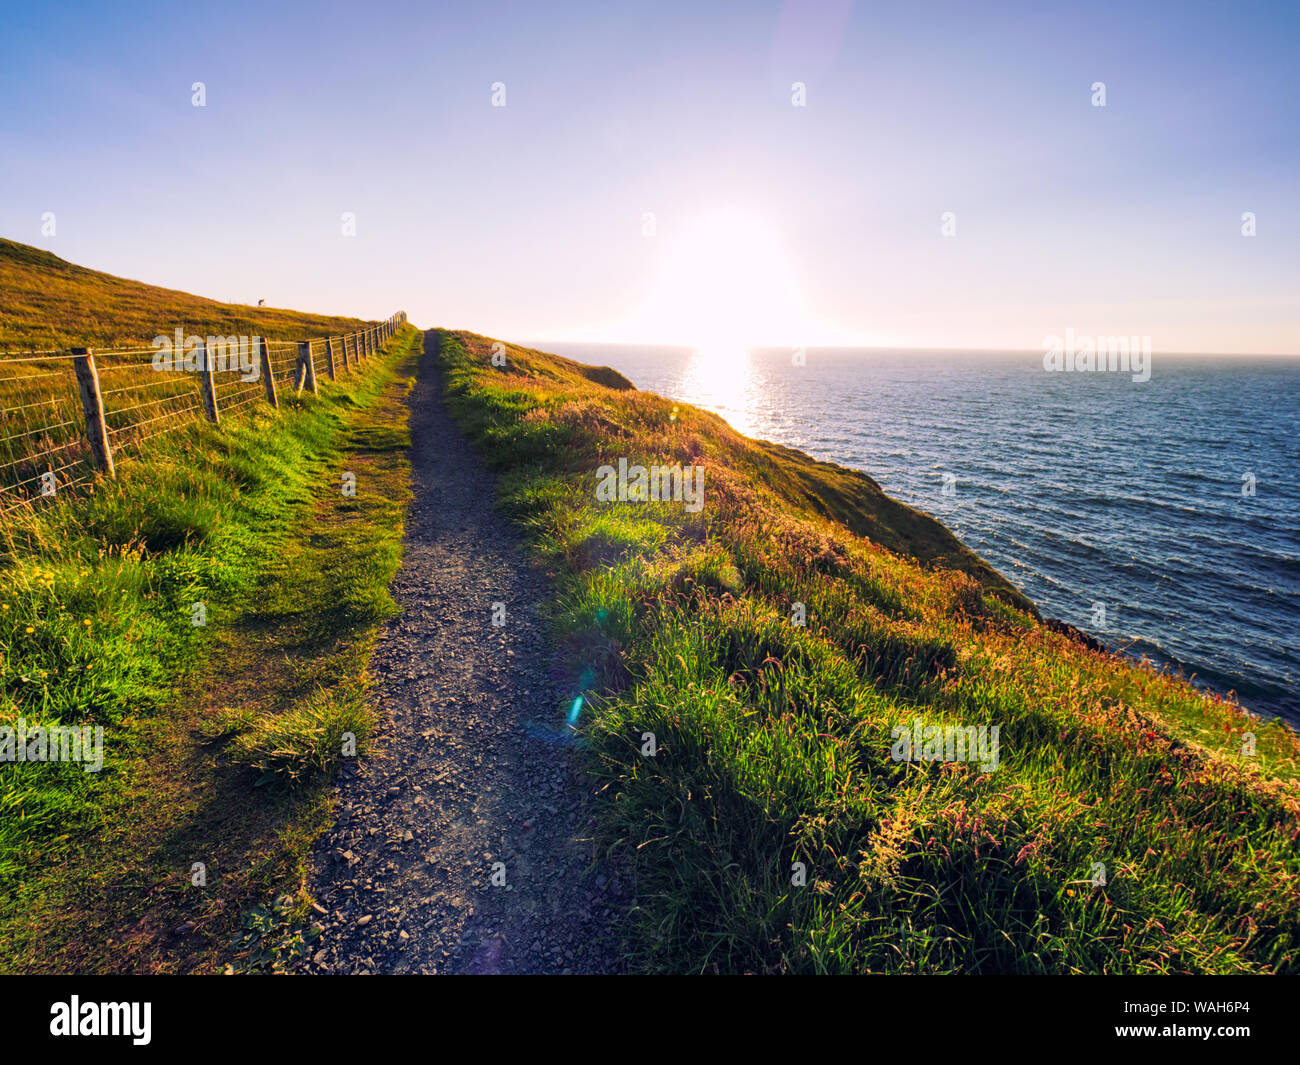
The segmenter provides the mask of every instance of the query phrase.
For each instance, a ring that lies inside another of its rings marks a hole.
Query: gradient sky
[[[372,3],[363,4],[4,4],[0,59],[0,234],[97,269],[223,299],[380,318],[403,307],[417,325],[461,327],[512,340],[591,339],[687,343],[746,326],[746,342],[1037,349],[1048,334],[1148,334],[1156,351],[1300,353],[1300,5],[1293,3],[999,3],[707,3]],[[356,213],[357,237],[340,235],[341,212]],[[192,82],[206,82],[207,107],[191,107]],[[792,82],[807,84],[807,107],[791,106]],[[1244,211],[1256,213],[1257,237],[1240,235]],[[1091,106],[1093,82],[1106,83],[1107,107]],[[57,235],[41,236],[41,215],[56,212]],[[956,214],[957,236],[941,236],[941,214]],[[506,84],[506,107],[491,106],[492,83]]]

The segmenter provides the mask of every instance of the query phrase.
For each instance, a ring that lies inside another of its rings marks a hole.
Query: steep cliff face
[[[892,499],[865,473],[815,459],[802,452],[765,441],[752,441],[753,449],[768,456],[772,464],[768,477],[772,486],[795,492],[814,510],[895,553],[911,557],[928,566],[951,569],[967,573],[1002,600],[1036,617],[1038,613],[1032,602],[987,563],[958,540],[943,524],[929,515]]]

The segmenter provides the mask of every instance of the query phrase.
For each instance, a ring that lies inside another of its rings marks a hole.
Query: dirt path
[[[404,560],[391,592],[404,612],[384,628],[371,665],[382,719],[377,737],[382,753],[341,774],[336,824],[317,845],[307,883],[325,913],[324,931],[304,969],[309,972],[580,973],[620,971],[611,931],[616,914],[627,907],[621,887],[609,869],[591,869],[592,847],[580,843],[589,786],[576,767],[572,749],[558,740],[566,695],[536,606],[552,595],[544,576],[528,564],[516,533],[493,508],[496,487],[442,405],[435,357],[437,333],[429,332],[411,405],[413,502],[407,527]],[[505,626],[492,626],[493,603],[505,603]]]

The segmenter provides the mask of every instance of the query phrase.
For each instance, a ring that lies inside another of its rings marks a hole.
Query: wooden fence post
[[[72,348],[73,363],[84,412],[87,437],[96,466],[111,478],[115,478],[115,467],[108,439],[102,400],[97,372],[93,359],[93,350],[88,348]]]
[[[327,372],[330,380],[335,380],[336,378],[334,355],[332,338],[325,338],[326,348]]]
[[[198,350],[200,381],[204,406],[209,420],[216,424],[220,424],[220,418],[215,389],[215,383],[211,355],[205,344],[201,344]]]
[[[340,344],[342,355],[343,365],[345,372],[350,372],[351,368],[349,364],[348,353],[347,348],[346,335],[340,336]]]
[[[314,365],[312,358],[310,341],[303,341],[298,343],[299,363],[299,370],[297,390],[300,394],[305,383],[310,393],[316,394],[318,390]]]
[[[278,409],[278,399],[267,342],[264,337],[255,338],[258,345],[259,355],[259,364],[268,401],[273,409]]]

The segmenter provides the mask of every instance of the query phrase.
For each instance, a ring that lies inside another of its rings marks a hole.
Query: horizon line
[[[879,344],[761,344],[744,346],[745,352],[800,348],[808,350],[863,351],[906,351],[932,353],[1027,355],[1043,355],[1042,348],[961,347],[902,344],[887,345]],[[692,351],[708,345],[671,342],[617,340],[608,339],[582,340],[559,338],[547,338],[517,342],[521,345],[536,348],[536,344],[575,344],[587,346],[610,346],[671,348]],[[1184,356],[1214,358],[1263,358],[1300,359],[1300,352],[1241,352],[1166,350],[1152,351],[1152,356]]]

